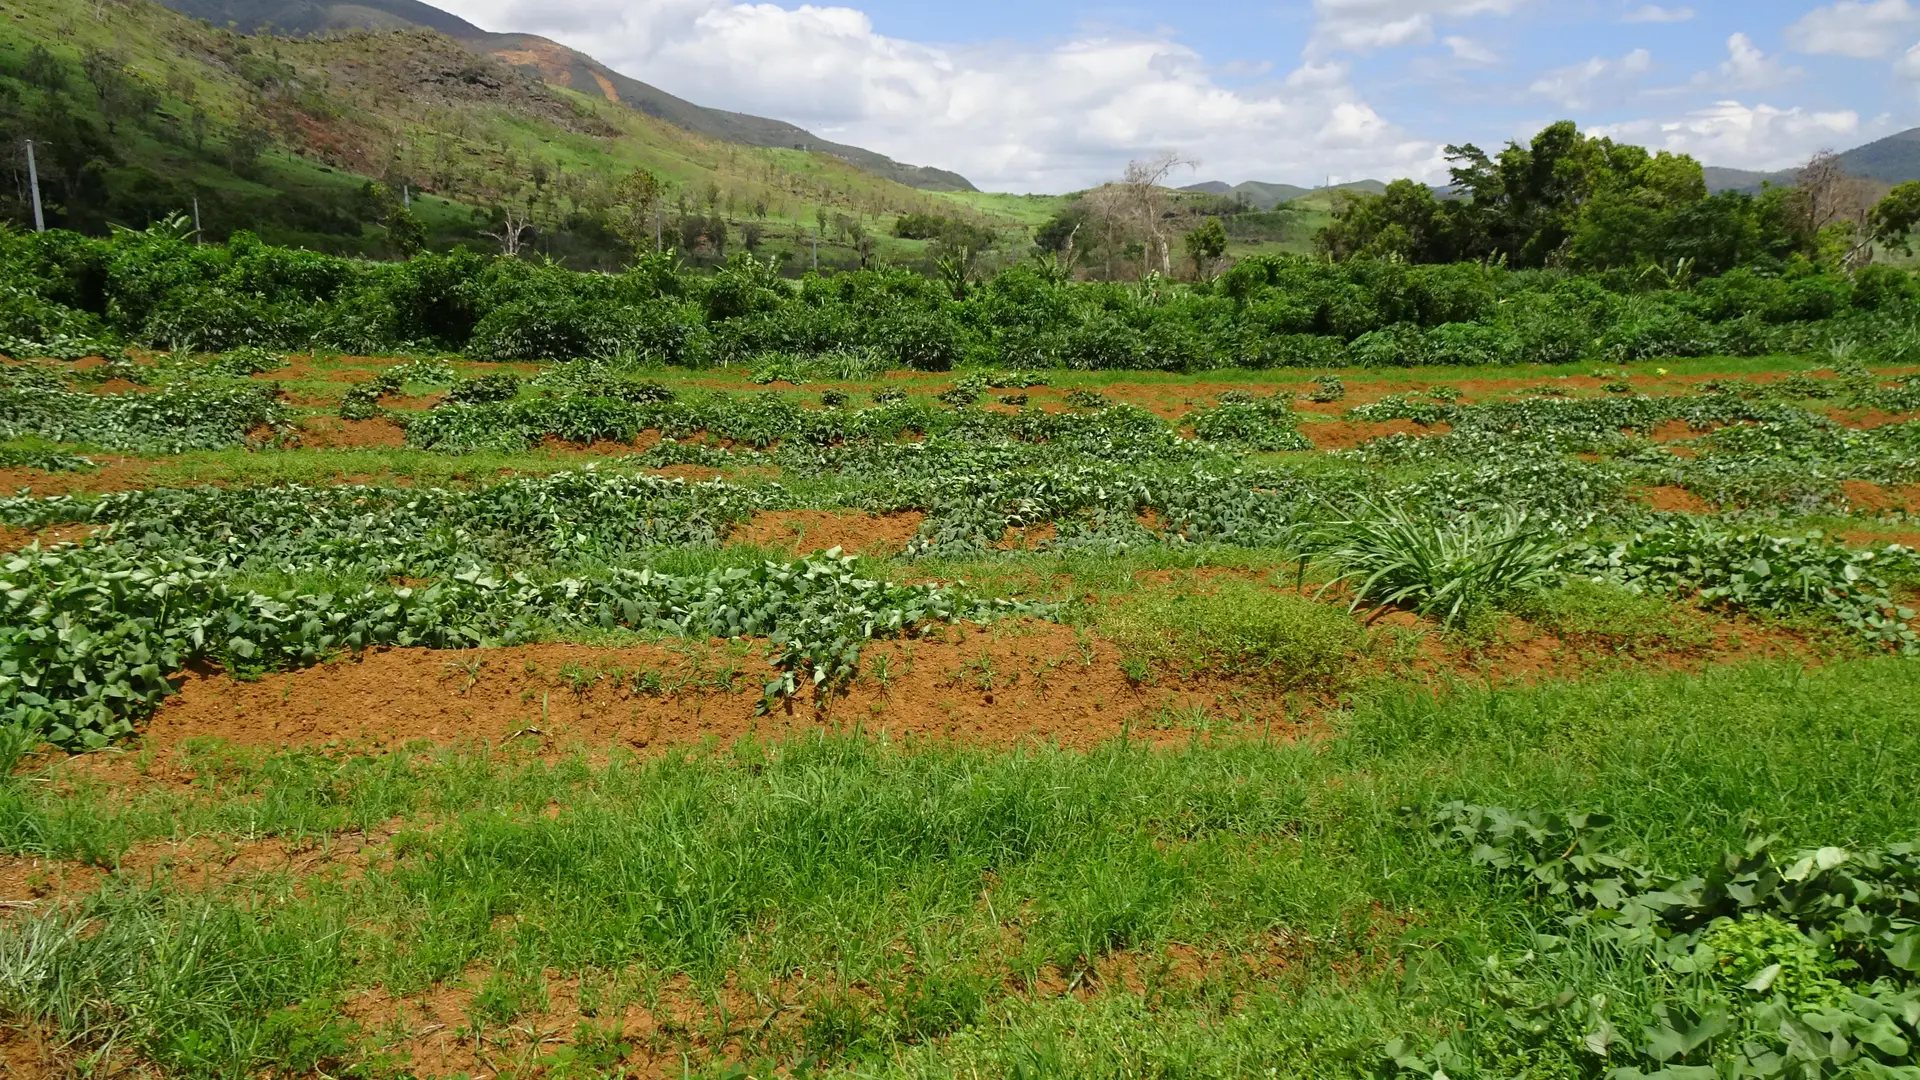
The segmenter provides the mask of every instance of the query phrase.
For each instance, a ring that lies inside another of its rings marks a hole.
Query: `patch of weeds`
[[[1650,652],[1681,651],[1707,647],[1714,640],[1703,616],[1688,607],[1661,596],[1634,591],[1618,585],[1575,578],[1561,587],[1529,596],[1518,605],[1515,612],[1536,625],[1574,641],[1602,646],[1612,652],[1638,655]]]
[[[542,1002],[543,990],[538,976],[526,976],[504,971],[495,971],[487,977],[469,1005],[469,1018],[477,1029],[510,1024],[521,1015],[540,1006]]]
[[[1227,580],[1204,592],[1157,592],[1139,596],[1100,613],[1099,627],[1124,650],[1123,668],[1135,682],[1143,681],[1152,668],[1166,668],[1186,674],[1259,675],[1282,687],[1332,684],[1341,681],[1352,657],[1365,648],[1366,634],[1345,611],[1251,582]]]

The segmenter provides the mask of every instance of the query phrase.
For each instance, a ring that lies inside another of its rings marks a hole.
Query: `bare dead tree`
[[[529,212],[509,207],[503,210],[503,219],[499,231],[482,234],[496,240],[501,246],[501,253],[508,257],[517,257],[521,250],[527,233],[533,228]]]
[[[1840,156],[1829,150],[1822,150],[1814,155],[1796,174],[1793,205],[1808,233],[1816,236],[1835,225],[1846,226],[1850,238],[1848,249],[1842,258],[1843,267],[1851,272],[1871,263],[1874,256],[1872,213],[1885,191],[1874,182],[1847,174]]]
[[[1194,162],[1171,150],[1150,159],[1129,162],[1120,185],[1128,211],[1140,233],[1146,252],[1143,261],[1143,276],[1149,269],[1169,274],[1173,271],[1170,235],[1166,222],[1171,209],[1166,184],[1176,169],[1194,167]]]

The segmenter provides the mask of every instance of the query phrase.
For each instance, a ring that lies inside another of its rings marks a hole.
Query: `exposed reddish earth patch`
[[[10,495],[22,492],[42,496],[135,490],[149,486],[144,480],[149,470],[148,463],[89,455],[101,467],[91,470],[49,472],[28,468],[0,468],[0,495]]]
[[[540,444],[541,450],[549,454],[587,458],[616,457],[642,452],[659,441],[658,432],[646,432],[628,442],[613,440],[599,440],[589,443],[571,442],[551,436],[545,437]]]
[[[1390,435],[1426,436],[1448,434],[1452,427],[1444,422],[1425,427],[1410,420],[1400,419],[1380,422],[1332,421],[1302,424],[1299,429],[1319,450],[1336,450],[1353,449],[1372,439]]]
[[[1713,513],[1713,507],[1704,499],[1685,488],[1669,485],[1662,485],[1640,489],[1634,492],[1634,497],[1655,511],[1697,514]]]
[[[1876,409],[1856,410],[1826,409],[1825,413],[1837,422],[1846,427],[1859,430],[1864,430],[1904,423],[1920,418],[1920,414],[1912,413],[1891,413]]]
[[[58,1050],[50,1040],[31,1032],[0,1024],[0,1075],[10,1080],[80,1080],[81,1075],[71,1055]],[[116,1069],[106,1074],[90,1070],[87,1074],[88,1080],[129,1075],[124,1070]]]
[[[381,400],[382,407],[413,412],[423,412],[431,409],[445,399],[447,393],[443,391],[416,396],[396,394],[385,395]]]
[[[702,483],[722,479],[726,474],[723,470],[708,466],[689,464],[679,464],[646,470],[648,474],[671,479],[679,479],[692,483]]]
[[[551,968],[541,974],[542,1007],[506,1026],[491,1025],[483,1042],[472,1037],[472,1018],[489,970],[476,966],[457,979],[400,998],[377,986],[346,999],[341,1012],[359,1029],[363,1048],[409,1065],[412,1075],[494,1077],[548,1075],[542,1070],[519,1071],[500,1063],[526,1061],[567,1043],[588,1024],[621,1032],[617,1076],[662,1079],[683,1076],[689,1063],[710,1066],[739,1061],[770,1045],[794,1045],[823,1006],[885,1012],[899,987],[841,983],[832,970],[795,971],[749,989],[731,973],[717,986],[700,987],[684,975],[673,975],[646,989],[600,989],[590,1012],[584,1004],[582,979]],[[1004,927],[1000,940],[987,942],[970,965],[1009,997],[1035,999],[1071,997],[1083,1001],[1119,991],[1146,998],[1163,993],[1190,994],[1204,987],[1234,995],[1271,983],[1286,971],[1312,960],[1349,975],[1389,961],[1380,928],[1371,926],[1349,952],[1324,956],[1308,940],[1277,930],[1231,948],[1180,943],[1103,952],[1071,973],[1049,963],[1030,975],[1016,975],[1012,964],[1025,938],[1017,925]],[[1389,924],[1394,917],[1382,911],[1376,921]]]
[[[1039,549],[1057,538],[1058,532],[1057,525],[1048,522],[1037,525],[1020,528],[1010,528],[995,546],[997,550],[1014,551],[1030,551]]]
[[[0,551],[13,552],[26,548],[36,542],[43,548],[69,542],[84,543],[91,537],[97,526],[90,524],[68,524],[35,529],[24,529],[0,525]]]
[[[795,700],[760,717],[761,687],[773,672],[761,656],[724,646],[600,648],[566,645],[451,651],[403,649],[370,652],[363,658],[241,683],[222,675],[188,673],[180,693],[156,712],[145,733],[147,745],[166,748],[191,738],[216,737],[241,745],[270,746],[348,742],[381,747],[422,739],[442,744],[532,738],[560,750],[574,743],[656,750],[715,739],[724,744],[749,735],[772,738],[835,728],[922,739],[1000,746],[1039,742],[1088,749],[1125,731],[1150,732],[1166,708],[1210,707],[1232,697],[1235,711],[1284,723],[1278,701],[1244,688],[1204,686],[1136,686],[1124,676],[1115,646],[1062,625],[1021,622],[985,627],[943,627],[920,639],[870,643],[863,652],[861,677],[843,694],[822,703]]]
[[[102,396],[135,393],[147,393],[154,392],[155,388],[134,383],[128,380],[116,377],[102,382],[89,389],[91,393]]]
[[[311,417],[300,422],[301,445],[317,449],[377,448],[397,448],[405,445],[405,431],[390,419],[347,420],[336,417]]]
[[[884,515],[848,510],[759,511],[747,522],[735,527],[726,539],[729,544],[747,544],[809,553],[838,548],[850,553],[884,556],[899,554],[916,535],[926,516],[918,511]]]
[[[1842,494],[1853,509],[1869,513],[1910,510],[1920,505],[1913,500],[1917,485],[1907,485],[1891,490],[1878,484],[1854,480],[1841,482]]]
[[[1910,548],[1920,549],[1920,530],[1875,531],[1869,530],[1846,530],[1835,534],[1849,546],[1878,549],[1884,548],[1890,545],[1898,545]]]
[[[1706,430],[1696,429],[1687,420],[1669,420],[1658,425],[1647,433],[1649,440],[1658,443],[1676,443],[1696,440],[1709,431],[1723,425],[1716,424]]]
[[[27,911],[57,903],[65,898],[94,891],[108,877],[106,870],[65,860],[18,857],[0,858],[0,919],[15,911]]]

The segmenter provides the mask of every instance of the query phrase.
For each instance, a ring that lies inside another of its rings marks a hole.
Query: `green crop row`
[[[259,593],[235,584],[226,569],[198,557],[151,557],[110,545],[98,548],[63,547],[11,557],[0,573],[0,726],[32,731],[63,745],[98,746],[124,734],[172,690],[168,678],[191,663],[208,659],[241,671],[308,666],[334,654],[381,645],[453,648],[524,641],[553,626],[612,628],[700,637],[768,637],[775,646],[778,671],[766,689],[769,696],[793,694],[808,686],[831,690],[854,673],[863,641],[911,632],[927,622],[1045,610],[1006,602],[975,601],[939,585],[895,585],[858,577],[850,559],[822,559],[680,576],[614,568],[592,577],[544,580],[466,570],[422,587]]]

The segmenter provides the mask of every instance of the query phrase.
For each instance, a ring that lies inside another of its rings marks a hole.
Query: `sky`
[[[1564,118],[1590,132],[1693,155],[1709,165],[1768,170],[1790,167],[1818,149],[1846,149],[1920,124],[1920,0],[1700,0],[1655,4],[1637,0],[993,0],[850,0],[843,4],[707,0],[439,0],[438,5],[492,31],[542,34],[594,56],[617,70],[699,104],[787,120],[829,139],[961,173],[987,191],[1060,193],[1116,178],[1128,161],[1172,152],[1191,162],[1176,182],[1257,180],[1312,185],[1369,178],[1445,180],[1445,145],[1470,141],[1490,150]]]

